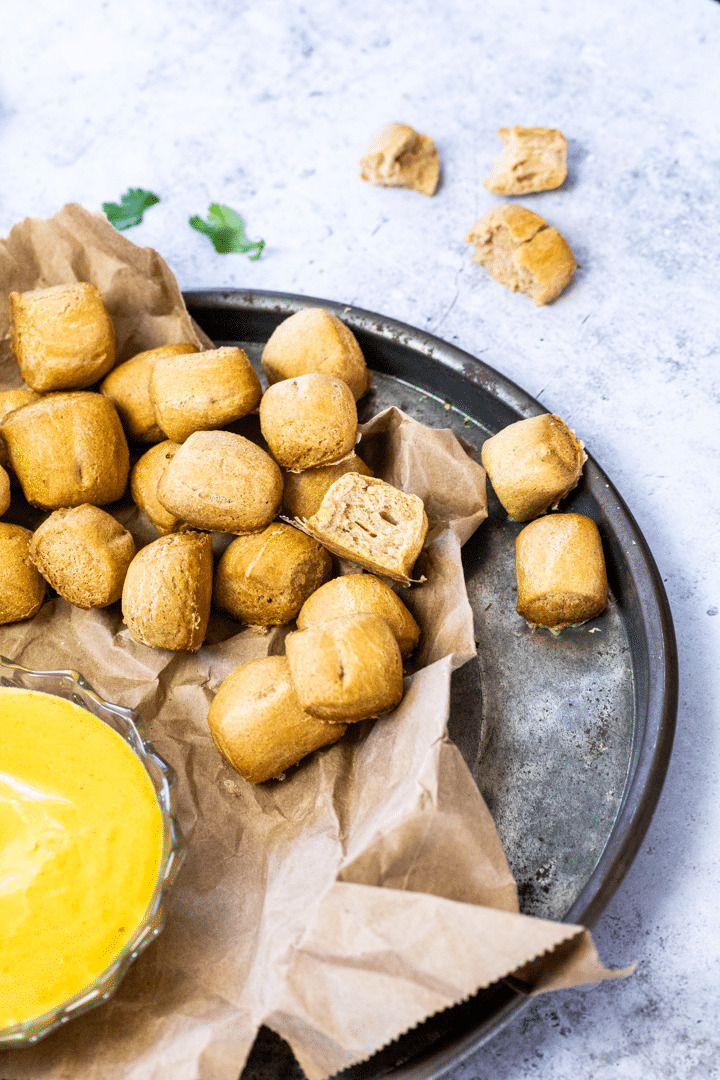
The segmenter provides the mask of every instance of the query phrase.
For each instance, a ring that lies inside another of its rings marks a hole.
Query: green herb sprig
[[[112,202],[103,203],[102,208],[111,224],[117,229],[121,231],[139,224],[143,219],[144,211],[153,205],[159,203],[160,198],[152,192],[139,188],[129,188],[127,192],[121,196],[120,204]]]
[[[208,207],[207,222],[196,214],[188,220],[191,227],[209,237],[218,253],[255,253],[248,256],[252,262],[259,259],[265,244],[265,240],[249,241],[246,235],[244,221],[238,213],[226,205],[213,203]]]

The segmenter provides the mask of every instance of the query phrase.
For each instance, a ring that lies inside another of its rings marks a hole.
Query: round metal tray
[[[672,746],[677,700],[677,653],[668,602],[654,560],[632,516],[607,476],[590,456],[581,483],[562,504],[563,510],[583,513],[597,521],[603,541],[611,590],[611,605],[600,618],[555,637],[544,631],[531,632],[515,612],[514,538],[523,526],[510,522],[491,491],[489,517],[464,548],[463,557],[470,600],[474,611],[478,657],[454,675],[450,729],[492,812],[518,885],[522,912],[592,926],[617,888],[639,847],[659,797]],[[279,322],[304,306],[322,306],[343,320],[354,331],[374,376],[373,390],[359,403],[361,421],[392,404],[432,427],[450,427],[478,454],[484,439],[508,424],[547,410],[484,362],[428,334],[388,318],[328,301],[284,293],[206,290],[184,294],[190,313],[216,344],[240,344],[258,365],[262,347]],[[368,1080],[388,1075],[405,1080],[428,1080],[442,1075],[499,1030],[528,1000],[501,982],[429,1020],[362,1064],[342,1073],[346,1080]],[[243,1073],[243,1080],[303,1077],[286,1045],[263,1028]]]

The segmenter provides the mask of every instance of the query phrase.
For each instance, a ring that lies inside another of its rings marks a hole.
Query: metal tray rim
[[[592,928],[621,883],[641,845],[659,798],[672,751],[678,695],[678,660],[672,616],[661,576],[645,539],[624,500],[591,455],[585,468],[591,492],[604,510],[611,512],[613,529],[620,542],[637,589],[641,609],[648,664],[648,698],[643,736],[633,748],[633,760],[618,814],[598,864],[565,918]],[[352,305],[300,294],[261,290],[207,288],[182,292],[188,309],[232,309],[245,312],[264,312],[285,318],[304,306],[322,307],[349,324],[354,331],[421,352],[430,364],[472,384],[521,418],[548,411],[524,390],[481,359],[426,332],[394,319]],[[477,1028],[429,1049],[391,1072],[403,1080],[433,1080],[446,1073],[499,1031],[530,999],[519,995]]]

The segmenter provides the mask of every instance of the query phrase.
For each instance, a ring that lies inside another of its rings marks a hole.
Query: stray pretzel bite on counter
[[[276,462],[257,445],[242,436],[226,431],[198,431],[189,436],[172,457],[158,483],[157,493],[160,503],[172,514],[197,528],[241,534],[261,530],[276,517],[281,503],[283,487],[282,475]]]
[[[150,379],[154,365],[158,360],[171,356],[198,353],[197,345],[189,343],[175,343],[161,346],[141,352],[112,370],[103,381],[100,390],[114,402],[129,439],[147,443],[156,443],[164,440],[165,434],[157,423],[154,408],[150,394]]]
[[[502,155],[495,161],[491,175],[484,181],[484,188],[499,195],[520,195],[554,189],[560,186],[566,178],[567,140],[559,130],[544,128],[528,128],[515,126],[510,128],[500,128],[498,133],[504,145]]]
[[[55,393],[46,395],[10,413],[1,423],[0,432],[5,441],[11,465],[20,483],[27,501],[33,505],[50,510],[90,503],[102,506],[120,499],[126,490],[129,468],[129,450],[121,423],[113,403],[101,394],[85,391],[70,393]]]
[[[555,300],[568,284],[577,265],[571,249],[557,229],[551,228],[541,216],[517,204],[504,203],[495,207],[478,220],[466,236],[466,242],[476,244],[476,249],[471,261],[484,266],[495,279],[513,291],[522,291],[528,295],[540,306]]]
[[[261,532],[239,537],[230,544],[219,561],[215,577],[213,597],[217,606],[239,620],[250,625],[282,625],[293,620],[308,597],[326,581],[332,571],[332,559],[329,552],[315,539],[283,522],[274,522]]]
[[[115,331],[98,288],[91,283],[77,282],[23,293],[11,292],[11,341],[24,381],[35,391],[47,391],[81,389],[90,386],[109,371],[115,360]]]
[[[95,506],[84,504],[71,509],[60,509],[51,514],[33,534],[29,549],[30,559],[59,595],[74,605],[83,609],[104,608],[120,598],[127,570],[135,554],[135,544],[132,537],[111,514]]]
[[[481,460],[500,502],[513,520],[526,521],[546,512],[550,506],[555,507],[578,483],[587,457],[582,443],[560,417],[554,414],[543,414],[511,424],[486,441],[481,449]]]
[[[314,372],[332,375],[347,382],[356,401],[369,389],[371,377],[358,343],[352,331],[338,318],[322,308],[304,308],[281,322],[272,333],[262,353],[262,369],[271,385],[279,381]]]
[[[600,534],[594,521],[580,514],[553,514],[535,520],[521,531],[516,540],[516,564],[518,595],[517,612],[531,624],[544,626],[554,630],[582,623],[604,612],[608,601],[608,584]]]
[[[300,525],[336,555],[346,558],[375,573],[409,584],[413,567],[421,551],[428,530],[428,521],[422,500],[417,496],[408,494],[377,478],[363,476],[358,473],[347,473],[334,482],[327,492],[318,511]]]
[[[347,384],[334,376],[321,373],[310,373],[275,383],[267,389],[260,404],[260,420],[262,433],[275,460],[284,468],[299,472],[309,468],[335,463],[353,451],[357,435],[357,412],[354,398]]]
[[[194,431],[217,429],[243,417],[256,408],[262,395],[260,380],[244,351],[234,346],[229,346],[197,353],[165,357],[155,362],[150,378],[150,393],[158,425],[169,439],[182,444]]]
[[[436,192],[440,174],[440,161],[434,141],[430,136],[419,133],[407,124],[391,123],[383,127],[377,132],[361,160],[361,178],[377,186],[410,188],[430,196]]]
[[[409,610],[397,595],[384,581],[370,573],[344,575],[328,581],[309,596],[303,605],[297,617],[297,626],[299,630],[320,626],[340,616],[358,614],[375,614],[385,619],[396,638],[403,658],[407,658],[413,652],[419,641],[420,628]]]
[[[400,703],[403,693],[402,658],[397,640],[385,619],[377,615],[360,613],[344,616],[311,628],[291,633],[286,640],[286,652],[293,684],[301,705],[308,712],[325,721],[348,723],[377,717],[391,711]]]
[[[239,666],[223,681],[209,709],[208,720],[211,735],[219,751],[232,767],[250,783],[257,784],[278,776],[312,752],[337,741],[347,730],[344,724],[327,723],[312,716],[302,709],[291,681],[287,659],[283,656],[269,656],[247,662]]]
[[[205,636],[211,605],[213,562],[211,537],[208,533],[184,532],[161,537],[140,550],[129,566],[122,591],[122,611],[131,636],[138,642],[157,648],[194,651],[200,648]]]
[[[130,480],[131,497],[137,506],[143,510],[155,528],[162,534],[178,531],[184,523],[181,519],[166,509],[159,501],[157,491],[159,481],[180,446],[168,439],[152,447],[140,457],[131,471]]]
[[[32,535],[30,530],[17,525],[0,522],[0,625],[31,618],[36,614],[43,602],[46,592],[46,582],[30,560],[29,547]]]

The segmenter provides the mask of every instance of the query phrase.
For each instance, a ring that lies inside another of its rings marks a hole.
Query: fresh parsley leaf
[[[111,223],[119,230],[124,230],[141,222],[143,218],[143,214],[146,209],[160,201],[159,197],[153,193],[140,188],[129,188],[127,192],[121,196],[120,204],[110,202],[102,204],[102,208]]]
[[[212,203],[208,209],[206,221],[196,215],[189,219],[190,226],[209,237],[218,253],[247,253],[254,251],[254,255],[249,255],[250,260],[255,261],[259,259],[265,244],[265,240],[249,241],[246,236],[244,222],[241,216],[228,206]]]

